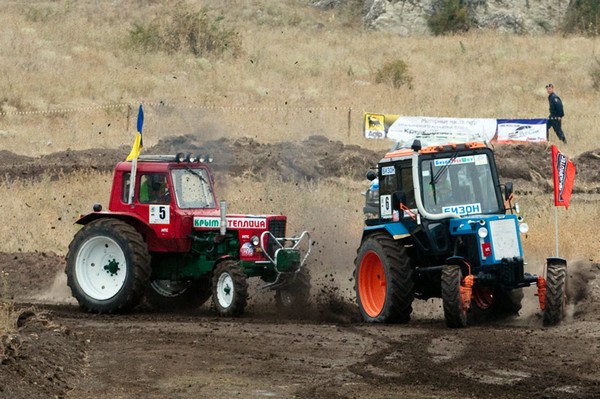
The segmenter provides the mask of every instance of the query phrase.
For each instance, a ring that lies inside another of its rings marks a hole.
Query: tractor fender
[[[446,265],[453,265],[458,266],[460,267],[464,277],[465,276],[471,275],[471,267],[467,260],[464,257],[460,256],[451,256],[446,259]]]
[[[154,232],[148,226],[146,222],[134,214],[129,213],[117,212],[104,212],[93,212],[82,216],[76,220],[75,224],[86,225],[96,220],[109,218],[121,220],[133,226],[136,230],[145,235],[152,234],[153,236]]]
[[[372,226],[366,226],[363,231],[362,241],[367,236],[375,232],[384,230],[395,240],[400,240],[411,236],[411,235],[407,228],[401,223],[386,223]]]

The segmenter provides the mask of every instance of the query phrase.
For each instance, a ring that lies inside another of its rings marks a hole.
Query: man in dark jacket
[[[548,94],[549,108],[549,113],[547,124],[547,140],[548,138],[549,131],[552,126],[559,139],[565,143],[567,142],[563,130],[562,132],[561,121],[564,116],[564,111],[562,102],[559,96],[554,92],[554,88],[553,84],[547,84],[546,89]]]

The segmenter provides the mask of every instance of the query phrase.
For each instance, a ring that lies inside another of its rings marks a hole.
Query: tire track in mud
[[[596,366],[591,354],[587,360],[572,350],[581,346],[575,342],[564,346],[564,336],[554,334],[557,330],[547,330],[546,341],[531,340],[529,336],[540,334],[534,330],[500,326],[454,330],[448,330],[443,327],[422,324],[418,326],[390,326],[398,330],[391,333],[388,328],[377,328],[374,333],[371,329],[352,326],[346,327],[345,331],[375,340],[375,350],[347,368],[361,378],[363,384],[396,387],[399,392],[406,388],[407,397],[467,397],[524,398],[538,397],[549,398],[597,398],[600,380],[593,371]],[[585,369],[592,370],[592,375],[585,375]],[[563,342],[562,346],[552,342]],[[576,364],[574,371],[569,369]]]

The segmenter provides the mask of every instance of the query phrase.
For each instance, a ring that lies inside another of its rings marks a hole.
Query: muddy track
[[[74,383],[67,397],[88,398],[110,397],[183,398],[214,397],[343,398],[366,397],[449,398],[480,397],[503,398],[596,398],[600,388],[599,333],[585,321],[574,322],[550,329],[541,328],[538,316],[457,330],[447,329],[442,319],[417,317],[407,325],[368,325],[361,323],[330,323],[319,317],[283,319],[267,310],[237,319],[214,317],[207,308],[189,314],[139,313],[118,316],[85,314],[74,305],[42,305],[41,309],[49,312],[55,322],[69,326],[85,344],[85,357],[88,365],[82,372],[82,378]]]

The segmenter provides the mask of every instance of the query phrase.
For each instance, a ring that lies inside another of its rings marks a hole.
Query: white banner
[[[543,142],[547,141],[546,119],[498,119],[497,131],[498,131],[496,141],[500,143],[505,142]]]
[[[419,139],[422,146],[426,146],[453,143],[461,143],[475,141],[491,141],[494,137],[496,133],[496,119],[478,118],[449,118],[427,117],[407,117],[401,116],[391,125],[388,131],[387,137],[397,142],[396,148],[409,147],[415,139]]]

